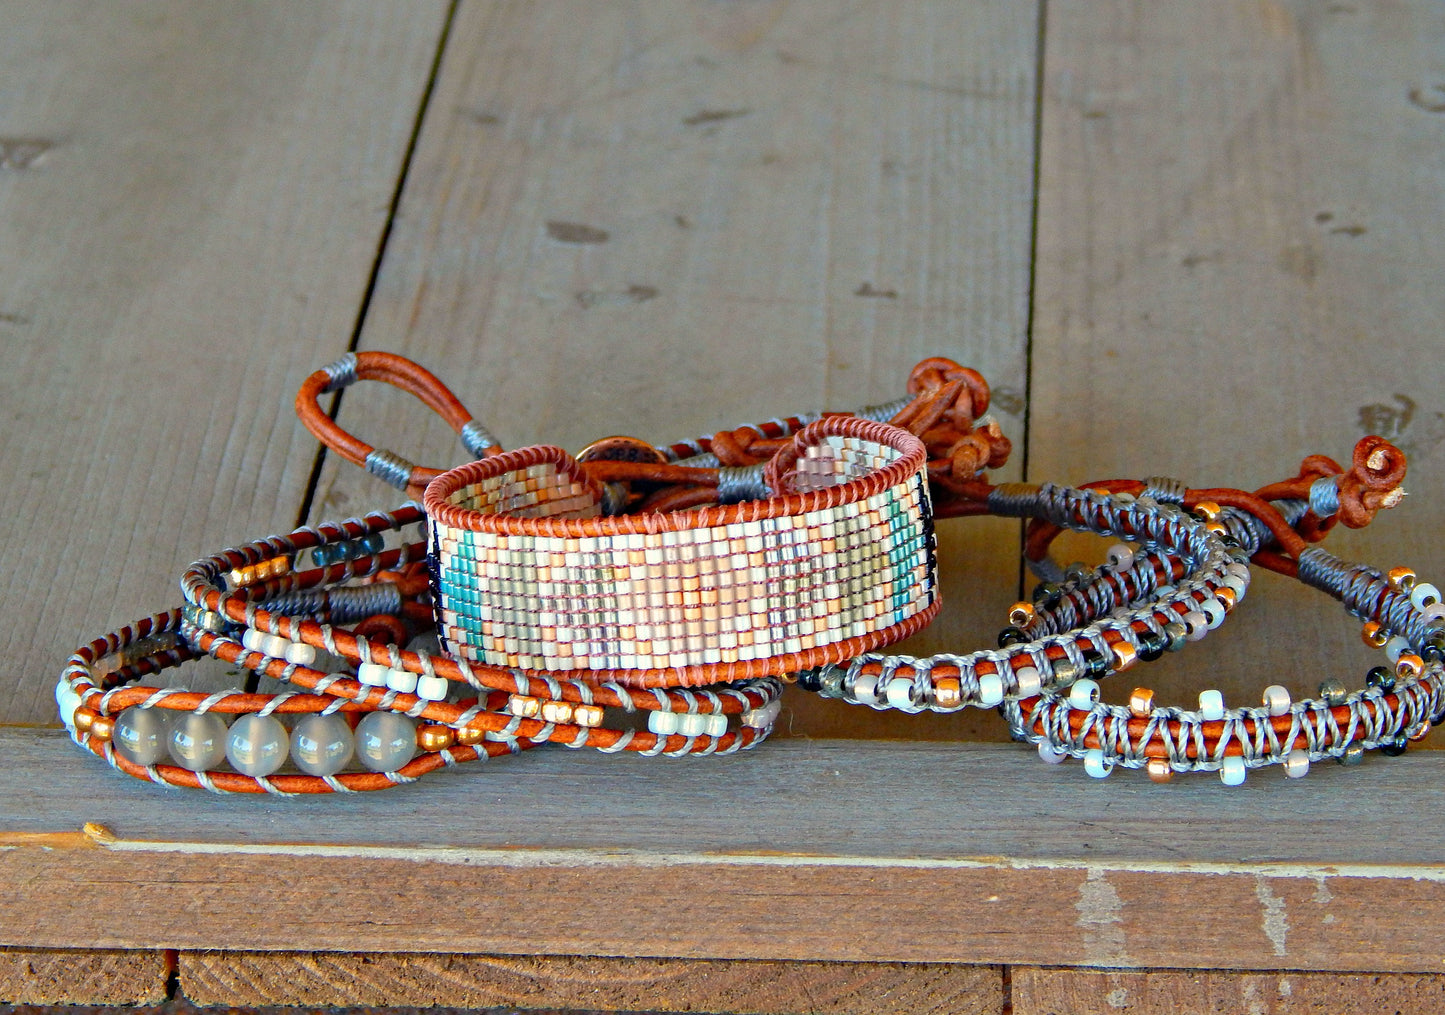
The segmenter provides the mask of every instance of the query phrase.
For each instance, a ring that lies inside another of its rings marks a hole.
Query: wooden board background
[[[290,394],[309,371],[353,345],[407,352],[446,377],[508,446],[547,440],[574,449],[605,433],[682,437],[783,411],[850,406],[892,398],[918,358],[941,352],[985,371],[1018,451],[1006,475],[1063,481],[1165,472],[1197,483],[1259,484],[1288,473],[1315,450],[1343,457],[1366,432],[1383,432],[1412,455],[1405,505],[1364,532],[1335,536],[1337,550],[1445,580],[1445,24],[1429,2],[427,3],[405,7],[8,3],[0,36],[0,722],[53,724],[50,686],[75,641],[170,603],[175,575],[189,560],[229,542],[392,501],[394,494],[350,467],[326,461],[310,491],[315,444],[290,417]],[[1099,816],[1088,808],[1169,815],[1133,859],[1160,865],[1118,891],[1123,906],[1223,883],[1179,866],[1180,822],[1222,849],[1239,844],[1221,809],[1284,807],[1292,825],[1231,862],[1375,863],[1396,841],[1375,831],[1342,838],[1325,818],[1359,773],[1317,773],[1303,795],[1253,779],[1243,796],[1225,798],[1211,781],[1162,794],[1138,780],[1084,786],[1077,771],[1023,775],[1027,754],[998,748],[989,765],[1019,763],[1021,779],[1058,780],[1056,811],[1010,810],[998,841],[1018,845],[1041,820],[1077,862]],[[1353,678],[1369,664],[1352,623],[1285,581],[1261,580],[1225,634],[1147,671],[1164,699],[1190,700],[1202,685],[1248,701],[1265,682],[1308,693],[1323,674]],[[1220,939],[1192,953],[1183,938],[1142,933],[1114,949],[1112,922],[1051,961],[1434,971],[1433,958],[1379,946],[1411,915],[1378,905],[1388,893],[1362,876],[1326,907],[1368,913],[1372,944],[1294,922],[1289,957],[1265,938],[1246,961]],[[944,616],[906,648],[921,652],[988,644],[1017,592],[1016,529],[1005,522],[947,522]],[[993,716],[892,717],[794,695],[788,733],[824,737],[998,740]],[[460,460],[449,433],[393,392],[359,388],[342,400],[340,418],[424,462]],[[1045,969],[1014,989],[1014,1008],[1084,1005],[1096,986],[1160,1004],[1186,989],[1160,980],[1076,980]],[[1367,768],[1400,822],[1432,808],[1433,758]],[[1275,980],[1190,982],[1193,995],[1303,1011],[1313,986],[1286,1003]],[[7,767],[6,834],[30,834],[60,812]],[[899,949],[894,958],[992,963],[1046,960],[981,939],[951,952]],[[1213,915],[1266,919],[1252,873],[1212,899]],[[118,800],[143,811],[156,794],[97,773],[105,808]],[[796,924],[793,957],[870,958],[826,949]],[[1268,889],[1283,907],[1317,907],[1311,884]],[[886,839],[895,824],[860,811],[847,828]],[[1379,1004],[1439,987],[1380,980]],[[372,816],[405,806],[347,802],[365,830]],[[1439,856],[1425,839],[1406,861],[1434,869]],[[24,778],[45,783],[54,759],[41,755]],[[570,955],[560,940],[529,940],[529,949]],[[218,666],[189,683],[231,682]]]

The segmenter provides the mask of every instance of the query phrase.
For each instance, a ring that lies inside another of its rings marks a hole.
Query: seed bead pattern
[[[938,609],[934,542],[923,444],[904,430],[850,417],[828,417],[807,426],[794,438],[793,454],[772,462],[768,485],[778,496],[685,513],[600,517],[602,492],[562,449],[539,447],[488,457],[443,475],[427,489],[438,619],[445,647],[471,662],[515,668],[529,674],[575,670],[633,686],[704,683],[786,673],[847,657],[907,635],[929,621]]]

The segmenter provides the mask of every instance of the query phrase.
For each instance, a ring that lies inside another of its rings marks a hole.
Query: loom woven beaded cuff
[[[632,686],[693,685],[787,673],[842,660],[908,635],[924,626],[938,610],[934,540],[924,445],[904,429],[851,417],[826,417],[806,427],[764,468],[764,480],[772,496],[729,505],[665,513],[603,516],[604,491],[561,449],[543,446],[500,454],[456,468],[433,481],[426,491],[435,600],[444,647],[471,662],[510,667],[535,675],[586,669],[590,680],[611,680]]]

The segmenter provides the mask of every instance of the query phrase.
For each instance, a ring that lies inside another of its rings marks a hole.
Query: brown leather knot
[[[991,396],[988,384],[981,374],[944,357],[932,357],[922,361],[913,368],[908,379],[907,390],[914,399],[889,421],[920,435],[942,423],[965,434],[972,428],[974,421],[987,412]]]
[[[745,428],[720,431],[712,436],[710,443],[712,452],[718,459],[721,465],[727,467],[742,467],[756,464],[770,456],[757,456],[748,450],[759,437],[756,432]]]
[[[1347,527],[1358,528],[1368,525],[1378,511],[1396,506],[1405,494],[1400,485],[1406,473],[1407,463],[1405,454],[1382,437],[1371,435],[1361,439],[1355,447],[1350,471],[1343,475],[1339,483],[1339,519]]]

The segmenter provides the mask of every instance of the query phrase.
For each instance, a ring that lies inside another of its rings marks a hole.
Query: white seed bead
[[[1226,566],[1225,571],[1228,574],[1238,578],[1248,586],[1252,576],[1248,566],[1237,562],[1232,562]]]
[[[1110,547],[1107,553],[1108,566],[1111,571],[1118,572],[1125,571],[1133,566],[1135,556],[1131,547],[1124,543],[1117,543]]]
[[[1420,583],[1415,586],[1410,595],[1411,603],[1418,609],[1422,610],[1441,602],[1441,594],[1437,587],[1429,583]]]
[[[80,707],[82,700],[79,694],[74,691],[68,679],[62,679],[57,683],[55,695],[59,716],[67,728],[74,728],[74,712]],[[133,708],[126,711],[138,711]]]
[[[386,687],[389,668],[377,663],[365,662],[358,665],[357,678],[361,684],[368,686]]]
[[[1227,756],[1222,761],[1220,771],[1220,778],[1225,785],[1236,786],[1243,784],[1247,773],[1247,769],[1243,758],[1239,756]]]
[[[679,732],[679,714],[665,711],[650,711],[648,715],[648,730],[655,734],[665,736]]]
[[[346,720],[339,714],[307,714],[297,721],[291,733],[291,755],[297,767],[306,774],[314,776],[330,776],[339,773],[352,758],[354,751],[354,736]]]
[[[1060,764],[1068,758],[1068,754],[1051,743],[1045,740],[1038,743],[1038,754],[1043,761],[1052,765]]]
[[[1270,685],[1263,690],[1262,701],[1267,708],[1270,716],[1281,716],[1289,712],[1291,703],[1291,697],[1287,689],[1280,685]]]
[[[1083,758],[1084,767],[1087,774],[1095,778],[1105,778],[1110,774],[1114,765],[1106,759],[1103,750],[1095,748],[1086,751]]]
[[[389,668],[386,671],[386,685],[389,689],[399,693],[410,694],[414,692],[417,686],[418,675],[405,670]]]
[[[1307,774],[1310,766],[1308,752],[1302,749],[1294,749],[1288,754],[1283,763],[1285,776],[1289,778],[1302,778]]]
[[[290,642],[285,651],[284,657],[287,662],[301,666],[312,666],[316,658],[316,651],[314,647],[304,643],[296,642]]]
[[[278,635],[268,634],[262,640],[260,651],[264,654],[273,658],[284,659],[288,648],[292,643],[287,639]]]
[[[1100,695],[1100,687],[1097,681],[1089,678],[1085,678],[1075,681],[1069,688],[1069,704],[1074,709],[1082,711],[1090,710],[1097,701]]]
[[[708,717],[697,713],[687,713],[679,716],[678,732],[685,736],[692,737],[704,735],[708,724]]]
[[[1225,705],[1222,692],[1216,689],[1211,689],[1200,692],[1198,700],[1201,718],[1206,721],[1214,721],[1223,720],[1225,713]]]
[[[1200,610],[1191,610],[1182,616],[1181,621],[1187,628],[1186,638],[1191,641],[1198,641],[1206,636],[1209,629],[1208,618],[1205,613]]]
[[[1421,611],[1422,619],[1428,622],[1437,619],[1445,619],[1445,602],[1438,602],[1434,604],[1426,607]]]
[[[379,711],[367,714],[358,725],[355,735],[357,757],[365,767],[372,771],[382,772],[397,771],[411,761],[418,751],[416,740],[416,720],[409,716],[396,713]]]
[[[121,755],[135,764],[149,766],[161,761],[167,756],[169,747],[169,713],[165,710],[134,707],[126,709],[117,717],[113,733],[113,744]]]
[[[243,647],[249,650],[258,652],[263,651],[262,647],[266,633],[254,629],[248,628],[242,632],[241,641]]]
[[[1248,587],[1248,583],[1232,575],[1228,575],[1221,584],[1235,592],[1237,601],[1243,598]]]
[[[978,675],[979,691],[979,703],[981,707],[995,707],[1004,700],[1004,686],[1002,678],[996,673]]]
[[[740,717],[742,725],[754,728],[765,728],[771,726],[776,720],[781,708],[781,699],[776,699],[761,707],[745,711]]]
[[[1036,668],[1028,666],[1018,668],[1014,670],[1017,686],[1017,695],[1021,698],[1027,698],[1036,696],[1042,691],[1042,683],[1040,675]]]
[[[431,701],[442,701],[446,699],[449,691],[449,682],[446,678],[435,675],[418,675],[415,692],[418,697]]]
[[[169,739],[169,752],[178,765],[192,771],[207,771],[218,766],[226,755],[227,726],[218,715],[208,712],[183,714],[174,722]]]
[[[233,723],[226,737],[226,756],[232,767],[241,774],[256,777],[269,776],[282,766],[288,754],[288,732],[280,721],[272,715],[247,714],[240,717]]]
[[[1227,613],[1222,603],[1216,598],[1210,598],[1201,605],[1201,610],[1206,617],[1208,628],[1212,630],[1218,628],[1225,620]]]
[[[1399,635],[1390,637],[1384,647],[1385,654],[1392,664],[1397,663],[1401,655],[1414,650],[1407,639]]]
[[[723,736],[727,731],[728,724],[726,715],[719,713],[715,713],[706,716],[707,722],[706,735],[715,738]]]
[[[886,693],[886,699],[889,706],[896,709],[905,710],[912,709],[916,704],[913,679],[908,678],[895,678],[888,683]]]

